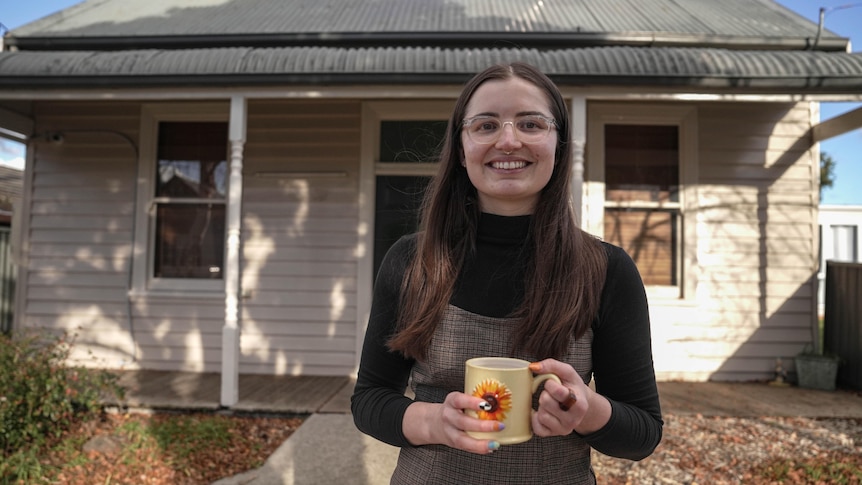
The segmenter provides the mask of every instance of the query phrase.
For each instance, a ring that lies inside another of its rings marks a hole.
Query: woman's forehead
[[[496,79],[487,81],[478,87],[473,94],[466,107],[467,116],[485,115],[498,116],[504,115],[513,116],[521,114],[541,114],[548,115],[550,104],[547,94],[538,86],[521,78],[514,77],[505,79]]]

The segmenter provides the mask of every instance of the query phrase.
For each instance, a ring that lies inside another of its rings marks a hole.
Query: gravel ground
[[[633,462],[611,458],[594,452],[593,463],[600,484],[613,485],[624,484],[647,485],[651,484],[698,485],[708,484],[835,483],[862,484],[862,420],[858,419],[778,417],[747,418],[665,414],[664,438],[653,455],[639,462]]]

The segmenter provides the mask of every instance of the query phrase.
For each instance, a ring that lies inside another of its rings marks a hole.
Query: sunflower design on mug
[[[511,409],[512,403],[512,396],[510,391],[506,385],[494,379],[488,379],[481,381],[473,390],[472,395],[482,399],[488,404],[478,411],[478,419],[489,420],[504,421],[506,417],[506,413]]]

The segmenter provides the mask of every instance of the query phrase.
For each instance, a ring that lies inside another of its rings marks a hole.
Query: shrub
[[[67,365],[69,346],[65,338],[47,338],[34,334],[8,336],[0,335],[0,454],[0,483],[7,481],[11,477],[26,478],[28,465],[38,468],[38,462],[34,462],[36,451],[49,440],[57,437],[75,421],[86,419],[100,409],[100,402],[104,392],[123,393],[116,383],[116,376],[105,371],[74,367]]]

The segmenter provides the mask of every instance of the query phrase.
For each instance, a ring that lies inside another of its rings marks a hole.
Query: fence
[[[838,355],[841,359],[837,380],[839,385],[856,389],[862,389],[862,263],[846,263],[827,261],[825,287],[824,351]]]

